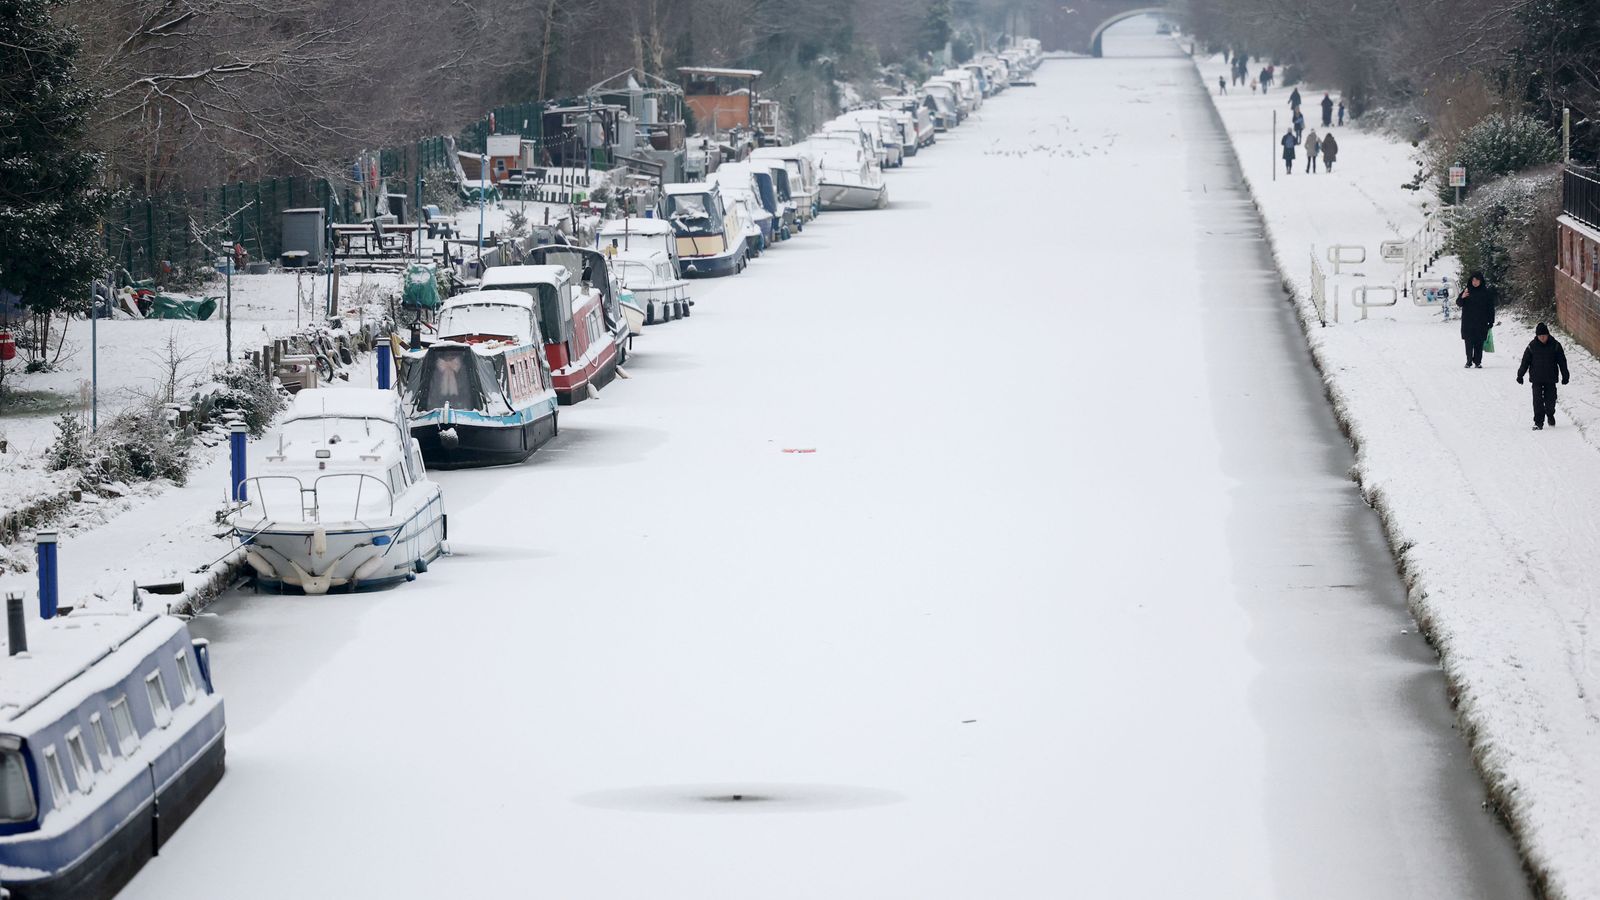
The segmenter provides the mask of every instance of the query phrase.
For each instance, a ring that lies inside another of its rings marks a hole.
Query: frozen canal
[[[414,584],[386,593],[315,598],[230,595],[203,621],[230,716],[229,772],[215,793],[125,894],[136,898],[432,896],[592,898],[1512,898],[1526,894],[1510,842],[1487,813],[1430,652],[1414,633],[1376,521],[1345,474],[1353,460],[1326,407],[1223,140],[1187,61],[1171,57],[1047,62],[1034,89],[1015,89],[891,177],[890,210],[830,215],[735,279],[700,284],[694,318],[647,332],[626,380],[562,416],[562,438],[523,467],[442,474],[455,553]]]

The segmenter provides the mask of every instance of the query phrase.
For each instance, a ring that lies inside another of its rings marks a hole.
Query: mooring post
[[[248,502],[247,492],[245,481],[247,477],[246,458],[246,437],[248,429],[246,423],[236,422],[230,425],[230,470],[231,486],[230,495],[236,503]]]
[[[59,604],[58,555],[58,533],[52,529],[36,533],[36,549],[38,569],[38,590],[41,618],[50,619],[56,616]]]
[[[391,372],[392,366],[390,342],[380,340],[376,345],[377,375],[377,385],[380,390],[389,390],[391,386]]]
[[[27,652],[28,648],[27,644],[25,618],[22,593],[13,591],[6,594],[8,633],[8,655],[13,656]]]

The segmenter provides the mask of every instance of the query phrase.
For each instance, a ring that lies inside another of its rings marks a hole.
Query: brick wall
[[[1558,323],[1580,344],[1593,353],[1600,355],[1600,233],[1563,215],[1558,221],[1558,251],[1555,287]]]

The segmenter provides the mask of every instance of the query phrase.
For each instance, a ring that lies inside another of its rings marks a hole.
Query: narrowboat
[[[575,285],[571,270],[560,264],[495,266],[486,272],[481,287],[486,290],[521,292],[533,300],[553,388],[559,405],[573,405],[589,397],[614,379],[619,361],[618,345],[605,324],[600,291],[592,284]]]
[[[706,277],[736,274],[744,269],[747,260],[745,242],[717,186],[706,182],[666,185],[663,189],[663,216],[674,230],[681,273],[687,277]]]
[[[535,297],[521,290],[482,290],[459,295],[446,302],[440,313],[436,341],[407,367],[406,393],[411,436],[419,442],[424,460],[435,469],[519,463],[557,435],[557,402],[554,379],[547,364]],[[511,267],[489,268],[487,276]]]
[[[556,265],[565,267],[569,273],[575,275],[579,296],[593,291],[599,294],[603,328],[610,334],[616,353],[616,366],[625,365],[633,333],[626,314],[627,306],[637,308],[627,291],[614,284],[610,278],[607,255],[599,250],[574,246],[549,244],[538,246],[526,252],[526,262],[535,265]]]
[[[399,394],[391,390],[353,389],[306,389],[296,394],[257,475],[243,480],[243,506],[234,514],[233,526],[259,587],[321,595],[336,587],[351,590],[380,587],[411,579],[443,553],[446,524],[441,489],[426,475],[420,445],[415,441]]]
[[[121,889],[185,822],[223,776],[225,765],[225,719],[223,702],[212,681],[207,642],[192,639],[183,620],[150,612],[98,613],[85,609],[49,619],[27,621],[19,596],[6,603],[8,626],[0,636],[0,843],[0,894],[14,900],[102,900]]]
[[[643,306],[646,325],[654,325],[689,316],[690,310],[687,282],[677,277],[671,261],[661,250],[641,250],[619,251],[612,259],[613,274],[619,283],[626,286],[633,296]]]

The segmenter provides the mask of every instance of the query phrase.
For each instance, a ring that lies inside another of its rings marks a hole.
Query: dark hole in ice
[[[766,795],[734,793],[730,794],[703,796],[698,798],[705,802],[716,803],[760,803],[777,801],[781,798]]]

